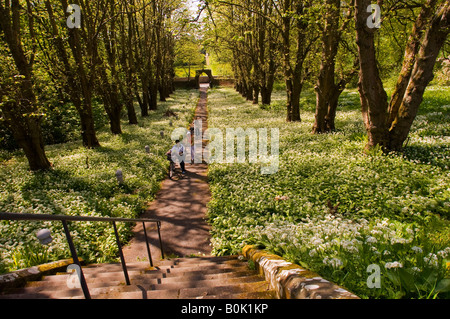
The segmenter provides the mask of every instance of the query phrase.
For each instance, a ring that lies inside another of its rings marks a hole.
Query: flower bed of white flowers
[[[2,157],[10,157],[0,164],[0,212],[56,214],[92,216],[135,217],[139,215],[147,202],[152,200],[166,174],[168,163],[164,154],[171,146],[170,134],[174,127],[185,127],[193,117],[193,111],[198,100],[198,92],[178,90],[167,102],[160,103],[158,111],[151,111],[149,117],[138,117],[139,125],[129,125],[125,118],[122,123],[123,135],[112,135],[106,127],[97,132],[101,147],[96,149],[86,149],[78,142],[47,146],[46,153],[53,165],[53,169],[45,172],[31,172],[24,156],[19,152],[9,155],[3,153]],[[0,221],[0,273],[30,266],[70,256],[62,225],[58,222]],[[86,262],[102,262],[117,260],[117,248],[111,223],[87,222],[70,222],[69,227],[79,254]],[[40,245],[36,237],[36,232],[44,227],[52,231],[53,242],[47,246]],[[132,224],[117,223],[121,238],[124,242],[130,237]],[[124,183],[119,185],[115,175],[117,169],[123,170]],[[164,112],[169,108],[178,115],[178,119],[164,116]],[[150,154],[144,149],[147,144],[150,149]],[[165,132],[164,138],[160,136],[161,131]]]
[[[448,298],[450,287],[450,172],[450,109],[441,107],[449,104],[448,88],[431,87],[426,93],[421,112],[416,120],[405,153],[384,155],[375,150],[368,155],[362,154],[366,141],[356,90],[345,91],[341,99],[336,122],[337,132],[331,134],[311,135],[314,118],[314,94],[307,91],[302,101],[302,123],[286,123],[283,106],[284,92],[275,92],[273,107],[263,107],[247,102],[231,89],[217,88],[209,93],[209,127],[221,128],[280,128],[280,165],[277,174],[261,175],[259,164],[231,164],[215,163],[210,165],[208,173],[212,195],[208,210],[209,219],[212,225],[212,241],[215,254],[230,254],[239,252],[245,244],[257,244],[307,268],[365,298]],[[329,213],[328,200],[334,205],[340,203],[335,215]]]

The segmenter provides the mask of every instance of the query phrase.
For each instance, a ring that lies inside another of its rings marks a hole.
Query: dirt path
[[[142,218],[153,218],[161,220],[161,233],[164,251],[167,257],[201,255],[209,256],[211,252],[210,239],[210,227],[205,220],[206,212],[206,205],[210,199],[210,193],[207,181],[207,164],[194,164],[186,163],[186,177],[176,181],[167,179],[162,183],[162,187],[144,214],[142,214]],[[148,260],[145,239],[142,225],[140,222],[133,230],[134,236],[128,245],[122,249],[127,262]],[[155,225],[151,223],[146,223],[146,228],[148,235],[153,261],[156,265],[160,257],[159,243]],[[203,132],[207,127],[207,87],[203,86],[200,89],[200,98],[196,109],[195,118],[202,119]]]

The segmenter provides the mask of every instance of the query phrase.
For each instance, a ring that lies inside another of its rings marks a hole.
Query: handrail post
[[[130,285],[130,282],[127,270],[127,268],[122,250],[121,244],[115,221],[112,221],[113,226],[115,234],[117,244],[121,261],[122,266],[126,282],[127,285]]]
[[[79,272],[80,270],[79,276],[80,284],[83,291],[83,293],[86,299],[91,299],[91,298],[87,284],[78,258],[77,254],[70,232],[68,228],[67,222],[66,220],[62,220],[62,222],[67,240],[68,242],[72,257],[74,263],[79,266]]]
[[[146,242],[146,246],[149,259],[150,265],[152,267],[153,267],[153,263],[151,253],[149,244],[146,230],[145,223],[146,222],[141,223],[143,224],[143,228]]]
[[[157,221],[157,225],[159,241],[161,253],[161,259],[165,259],[164,254],[162,243],[161,234],[160,235],[161,222],[159,221]]]
[[[143,223],[146,239],[147,249],[150,261],[150,264],[153,268],[153,263],[151,255],[150,247],[145,226],[145,222],[155,222],[157,225],[158,236],[161,253],[161,258],[164,259],[164,252],[162,242],[160,228],[161,230],[161,221],[153,219],[129,218],[111,218],[92,216],[77,216],[65,215],[43,214],[30,214],[2,212],[0,210],[0,220],[37,220],[60,221],[62,222],[67,240],[71,253],[73,261],[79,268],[79,273],[78,273],[80,284],[86,299],[91,299],[90,293],[86,281],[69,229],[67,222],[70,221],[84,221],[88,222],[92,221],[101,222],[111,222],[113,226],[122,266],[127,286],[130,282],[119,236],[115,222],[141,222]]]

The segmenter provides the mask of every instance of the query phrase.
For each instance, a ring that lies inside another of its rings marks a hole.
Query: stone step
[[[197,260],[193,261],[176,260],[164,263],[158,265],[154,267],[150,267],[148,263],[133,263],[127,264],[127,271],[141,271],[159,269],[171,269],[175,268],[179,269],[184,268],[216,268],[239,267],[247,265],[241,261],[237,260],[225,260],[216,262],[214,261],[201,261]],[[122,271],[122,267],[120,263],[115,263],[113,264],[105,264],[90,266],[83,267],[83,272],[87,274],[88,273],[94,273],[98,271],[103,272],[106,270],[109,271]]]
[[[233,285],[228,285],[212,287],[188,288],[180,289],[179,299],[200,299],[201,297],[210,296],[233,295],[252,291],[264,291],[268,290],[268,283],[265,281],[257,281],[259,282],[237,284]]]
[[[109,283],[112,285],[97,287],[94,285],[89,285],[89,290],[92,298],[141,298],[145,296],[148,298],[191,298],[204,297],[211,298],[212,295],[222,294],[224,290],[230,299],[233,294],[247,293],[249,289],[263,289],[263,291],[252,291],[261,293],[263,295],[269,295],[267,282],[263,281],[261,276],[250,276],[222,279],[200,280],[196,281],[174,282],[165,283],[162,278],[161,283],[143,283],[128,285],[122,285],[115,283]],[[78,288],[72,289],[65,287],[59,287],[60,289],[48,286],[31,286],[23,288],[15,288],[12,293],[1,297],[10,298],[20,298],[20,296],[27,296],[32,299],[37,298],[84,298],[82,290]]]
[[[168,281],[162,279],[156,283],[139,281],[140,284],[145,287],[148,287],[148,290],[169,290],[176,289],[181,287],[186,288],[213,287],[219,286],[225,284],[237,284],[255,282],[260,281],[264,279],[259,276],[253,275],[255,276],[248,276],[227,278],[205,279],[195,279],[191,280],[179,281],[174,280]]]
[[[243,278],[255,276],[255,272],[243,271],[234,271],[232,272],[225,272],[208,274],[206,273],[200,272],[185,274],[183,276],[179,276],[175,274],[166,274],[159,278],[151,278],[144,275],[137,277],[131,278],[131,282],[135,282],[138,281],[144,283],[151,283],[154,281],[167,283],[174,282],[180,282],[196,280],[211,280],[220,279],[224,280],[236,278]]]
[[[267,283],[256,271],[249,269],[246,262],[239,259],[235,256],[220,257],[175,258],[159,261],[157,267],[150,267],[149,262],[139,262],[127,263],[127,267],[131,285],[126,285],[121,263],[112,263],[83,266],[83,271],[92,298],[147,298],[151,299],[166,298],[204,298],[208,299],[215,298],[261,298],[273,298],[274,296]],[[69,289],[67,285],[68,279],[75,274],[59,273],[58,274],[44,277],[40,281],[30,282],[24,287],[11,289],[0,294],[0,299],[9,298],[19,299],[26,298],[34,299],[39,298],[64,298],[83,299],[84,295],[80,288]]]
[[[249,281],[260,277],[249,271],[236,271],[232,272],[206,274],[202,272],[195,272],[180,276],[173,274],[162,274],[159,277],[151,276],[144,274],[133,277],[129,277],[132,284],[182,284],[185,282],[200,281],[231,280]],[[56,288],[60,288],[64,289],[67,285],[67,280],[70,275],[59,275],[57,276],[49,276],[40,281],[29,282],[25,288],[29,288],[29,292],[32,292],[32,288],[39,287],[45,287],[50,290],[54,290]],[[119,273],[118,276],[120,280],[105,280],[105,278],[88,278],[86,279],[89,289],[94,288],[114,286],[125,285],[125,281],[123,277],[123,273]]]
[[[195,268],[187,267],[175,268],[168,268],[137,271],[128,271],[129,278],[137,280],[137,278],[142,279],[168,278],[173,277],[178,277],[182,278],[184,277],[201,276],[219,274],[231,274],[238,273],[243,275],[252,273],[245,265],[228,267],[229,266],[219,265],[216,267],[212,266]],[[112,281],[125,282],[125,277],[123,272],[121,269],[116,271],[107,271],[98,269],[93,273],[83,270],[83,272],[87,282],[92,283],[106,281]],[[44,284],[52,282],[57,283],[66,282],[70,275],[65,273],[61,273],[57,275],[43,277],[41,281]]]
[[[107,299],[105,298],[114,299],[180,299],[180,290],[167,290],[165,291],[142,291],[124,292],[113,294],[106,296],[102,295],[94,296],[93,299]],[[190,298],[183,297],[183,299],[275,299],[276,297],[274,293],[270,291],[245,292],[232,294],[208,294],[208,292],[202,294],[194,297],[188,297]],[[77,297],[73,297],[73,299],[82,299]]]
[[[243,262],[236,257],[238,256],[209,256],[207,257],[180,257],[161,260],[156,263],[156,264],[160,266],[167,265],[178,264],[182,263],[186,264],[191,263],[193,264],[206,262],[208,263],[215,262],[213,263],[234,262]]]
[[[199,285],[199,287],[165,286],[163,290],[161,284],[150,288],[143,285],[131,285],[118,288],[116,287],[108,289],[94,289],[93,298],[108,299],[126,299],[130,298],[137,299],[200,299],[204,298],[211,299],[216,299],[225,297],[232,299],[236,299],[244,296],[248,297],[250,296],[262,298],[274,298],[273,293],[269,290],[268,283],[260,280],[252,282],[241,282],[237,284],[229,283],[220,283],[210,284],[206,286]]]
[[[37,289],[29,290],[27,286],[26,288],[18,288],[14,289],[9,293],[4,295],[0,295],[0,299],[60,299],[76,297],[80,297],[85,298],[81,290],[77,288],[71,289],[66,288],[62,289],[47,290],[43,288],[41,290]]]
[[[241,271],[248,270],[248,267],[246,265],[236,266],[238,265],[232,267],[224,265],[218,265],[216,266],[194,267],[187,267],[161,268],[157,270],[159,271],[148,270],[143,273],[147,274],[158,273],[173,274],[177,274],[202,273],[209,274],[213,273],[226,272]]]

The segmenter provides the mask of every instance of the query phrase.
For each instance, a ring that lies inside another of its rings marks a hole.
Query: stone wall
[[[58,272],[65,271],[70,264],[74,264],[72,259],[65,259],[41,265],[19,270],[4,274],[0,274],[0,291],[9,288],[15,288],[24,286],[29,281],[35,281],[39,280],[44,276],[57,273]]]
[[[266,279],[270,284],[271,288],[275,290],[278,298],[283,299],[359,299],[359,297],[329,281],[322,278],[317,274],[290,262],[283,260],[280,256],[267,253],[266,251],[260,250],[255,246],[244,246],[243,251],[244,257],[254,262],[261,275],[264,275]]]

